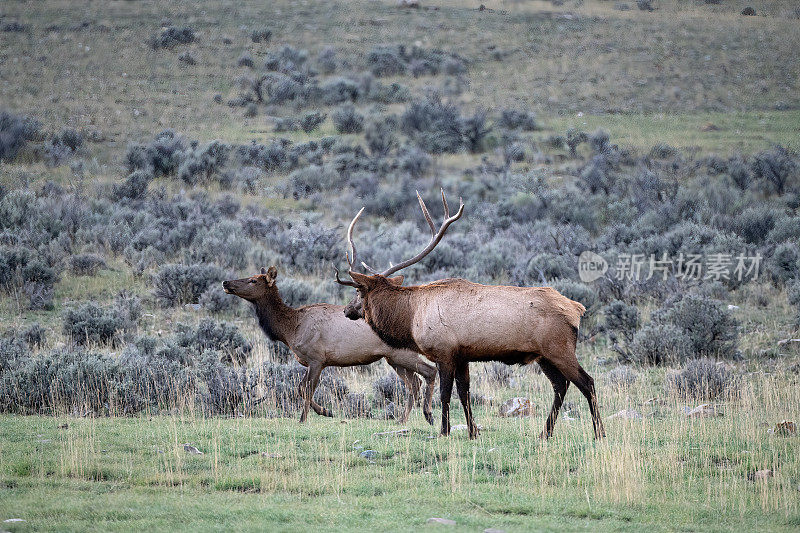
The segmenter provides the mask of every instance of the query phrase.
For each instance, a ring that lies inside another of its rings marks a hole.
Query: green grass
[[[612,140],[619,145],[640,148],[651,147],[659,143],[665,143],[683,150],[698,150],[702,153],[715,152],[725,155],[740,152],[746,154],[777,144],[796,149],[800,148],[800,111],[713,112],[701,112],[690,114],[614,114],[552,117],[547,123],[547,130],[560,131],[575,128],[591,132],[601,128],[608,131]]]
[[[478,407],[476,416],[485,427],[479,440],[469,441],[462,429],[440,439],[416,411],[411,419],[409,436],[376,437],[374,433],[398,428],[393,423],[375,420],[340,420],[312,416],[304,426],[290,419],[196,417],[191,414],[129,418],[98,418],[2,416],[0,448],[0,518],[22,518],[28,521],[13,530],[202,530],[215,529],[300,531],[315,526],[336,530],[416,530],[430,517],[452,518],[464,532],[496,527],[509,531],[543,530],[712,531],[731,529],[769,531],[793,530],[800,515],[800,460],[797,437],[775,437],[766,430],[781,418],[798,419],[800,398],[795,380],[784,375],[750,375],[731,398],[720,403],[724,418],[690,420],[682,414],[683,401],[668,398],[660,404],[643,405],[664,373],[653,371],[629,388],[601,387],[601,404],[606,415],[627,406],[645,414],[643,420],[606,420],[608,438],[593,442],[588,414],[577,392],[567,395],[582,416],[574,421],[559,420],[553,440],[544,443],[537,438],[551,396],[542,376],[527,374],[523,391],[482,389],[500,398],[527,393],[539,408],[531,419],[499,419],[494,408]],[[762,483],[749,480],[755,470],[772,468],[776,476]],[[183,450],[183,442],[191,442],[205,454],[192,456]],[[359,456],[366,448],[378,453],[373,462]],[[460,408],[452,407],[456,423],[462,422]]]

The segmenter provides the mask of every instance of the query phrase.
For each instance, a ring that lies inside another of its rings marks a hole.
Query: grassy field
[[[177,304],[163,308],[153,297],[153,274],[165,262],[186,262],[195,237],[214,226],[235,227],[241,244],[245,214],[293,239],[286,252],[247,235],[247,268],[235,268],[242,277],[273,260],[284,275],[331,298],[348,296],[331,281],[330,259],[308,267],[292,264],[305,234],[288,232],[318,223],[308,235],[330,229],[342,236],[352,214],[344,206],[366,200],[345,184],[295,199],[287,192],[291,169],[263,169],[256,186],[187,185],[174,173],[151,176],[141,197],[115,198],[113,188],[131,171],[124,165],[130,143],[149,142],[167,127],[200,144],[216,139],[233,145],[253,141],[268,145],[281,136],[297,145],[338,135],[330,116],[314,131],[274,132],[279,118],[298,117],[314,108],[331,115],[338,107],[314,103],[258,103],[252,117],[245,106],[227,105],[283,44],[308,51],[309,65],[326,45],[335,46],[338,66],[334,75],[357,78],[368,72],[367,55],[378,44],[418,45],[463,55],[468,69],[462,74],[379,78],[409,86],[412,101],[431,91],[458,85],[446,98],[466,114],[486,110],[497,137],[505,132],[496,124],[501,109],[534,110],[535,131],[514,131],[526,152],[504,170],[490,170],[505,157],[497,140],[481,153],[433,154],[429,169],[412,184],[474,191],[457,246],[476,236],[484,223],[479,203],[495,202],[494,194],[533,200],[537,179],[544,177],[548,193],[569,188],[564,210],[588,196],[604,199],[574,185],[596,154],[586,142],[571,156],[552,139],[571,130],[607,130],[611,143],[623,147],[619,184],[648,175],[643,168],[665,177],[654,186],[659,201],[637,213],[656,224],[672,204],[662,198],[673,177],[687,184],[685,216],[706,230],[732,235],[741,211],[758,211],[772,222],[798,220],[798,191],[764,192],[755,178],[740,190],[727,181],[725,172],[710,173],[702,159],[740,155],[748,173],[756,153],[777,145],[800,150],[800,1],[655,0],[652,12],[637,9],[635,0],[422,1],[422,10],[398,8],[394,0],[239,2],[234,0],[10,0],[0,4],[0,108],[36,118],[43,125],[36,146],[69,126],[86,137],[81,150],[67,163],[53,166],[34,149],[0,163],[0,201],[10,192],[31,192],[45,206],[58,206],[59,197],[77,205],[83,226],[63,238],[37,241],[51,227],[46,216],[37,217],[33,228],[0,220],[0,250],[24,240],[33,258],[59,257],[48,266],[59,270],[50,309],[31,309],[22,285],[0,291],[0,342],[33,324],[41,324],[48,340],[32,354],[75,348],[64,330],[64,311],[88,300],[109,306],[121,291],[140,297],[144,312],[120,345],[93,345],[87,349],[117,358],[140,337],[170,343],[180,323],[195,325],[210,316],[230,321],[254,345],[249,365],[261,364],[276,355],[244,306],[216,314]],[[773,431],[784,420],[800,422],[800,353],[789,345],[776,349],[778,340],[799,337],[797,310],[788,303],[789,281],[762,280],[731,289],[709,289],[734,316],[738,341],[735,357],[720,364],[735,377],[726,394],[712,404],[721,416],[688,418],[685,411],[701,401],[679,396],[665,386],[673,369],[631,366],[632,378],[620,381],[614,377],[617,363],[628,363],[596,325],[604,323],[599,302],[582,323],[582,332],[601,331],[578,345],[578,358],[596,380],[608,438],[593,441],[586,402],[573,387],[553,439],[545,443],[537,438],[552,400],[551,386],[535,368],[513,369],[503,383],[490,380],[491,366],[473,364],[473,390],[480,399],[475,419],[484,426],[480,439],[469,441],[463,428],[438,438],[440,407],[434,407],[435,428],[427,425],[416,408],[403,434],[377,434],[402,429],[390,420],[342,418],[343,405],[333,405],[338,418],[328,419],[311,414],[307,424],[263,408],[239,416],[209,416],[193,408],[107,417],[111,408],[80,417],[84,409],[25,416],[0,413],[0,531],[413,530],[424,528],[428,517],[454,519],[455,527],[429,526],[456,531],[795,531],[800,528],[800,437]],[[89,219],[104,219],[118,208],[126,214],[106,226],[129,224],[131,240],[150,231],[166,235],[160,210],[179,212],[226,199],[236,204],[239,215],[207,222],[207,228],[174,214],[191,236],[172,254],[136,273],[137,252],[95,237]],[[518,233],[540,234],[542,222],[590,245],[619,235],[572,213],[563,221],[542,209],[513,222]],[[354,393],[373,395],[373,381],[390,370],[384,363],[335,373]],[[174,49],[155,49],[146,43],[163,25],[192,26],[198,39]],[[628,295],[641,314],[641,327],[676,288],[664,284],[659,292]],[[71,253],[98,252],[107,266],[93,275],[78,275],[67,267]],[[532,417],[500,419],[497,405],[512,397],[528,396],[536,406]],[[401,150],[413,144],[409,136],[386,159],[387,174],[375,178],[388,200]],[[357,102],[358,111],[370,116],[402,115],[409,103]],[[765,228],[746,243],[770,255],[783,241],[768,241]],[[605,193],[611,220],[637,208]],[[394,220],[377,228],[377,243],[399,226],[397,213],[369,213]],[[645,158],[656,144],[677,148],[673,156]],[[251,31],[268,28],[273,34],[269,44],[252,42]],[[513,255],[500,247],[489,251],[506,260],[524,251],[516,239]],[[365,135],[339,134],[341,144],[363,144]],[[493,283],[509,283],[508,271],[498,268],[489,277]],[[624,408],[642,415],[636,419],[608,418]],[[454,425],[464,421],[458,401],[451,404]],[[251,54],[255,69],[236,65],[242,54]],[[327,171],[338,152],[324,152]],[[202,451],[197,456],[184,450],[184,442]],[[758,16],[740,15],[747,4]],[[188,52],[196,64],[179,60]]]
[[[782,437],[769,431],[780,419],[798,419],[800,402],[796,378],[761,372],[749,375],[734,395],[716,404],[723,417],[692,419],[682,413],[686,403],[664,398],[656,386],[660,373],[651,371],[631,386],[602,386],[601,409],[607,416],[620,409],[635,409],[643,419],[607,419],[608,438],[601,442],[592,441],[589,415],[576,391],[567,396],[577,420],[559,420],[553,440],[544,443],[537,438],[551,396],[543,376],[528,372],[517,389],[478,388],[499,398],[527,393],[538,408],[531,418],[501,419],[493,407],[477,408],[477,419],[484,427],[480,439],[469,442],[463,430],[441,439],[416,410],[404,436],[380,436],[375,433],[400,429],[390,421],[329,419],[313,416],[303,427],[293,420],[259,418],[207,418],[187,414],[129,418],[3,417],[0,444],[0,517],[28,520],[3,526],[12,531],[43,530],[79,531],[163,529],[190,531],[214,529],[302,531],[314,526],[340,530],[418,530],[430,516],[456,520],[456,530],[473,531],[492,527],[510,531],[602,530],[641,531],[795,530],[800,523],[800,458],[795,437]],[[775,477],[754,481],[755,471],[771,469]],[[182,444],[193,443],[204,455],[187,454]],[[374,458],[361,457],[363,450],[374,450]],[[461,420],[460,408],[453,410],[456,422]]]

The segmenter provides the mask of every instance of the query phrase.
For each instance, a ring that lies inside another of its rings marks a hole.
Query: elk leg
[[[545,427],[544,431],[540,434],[540,438],[547,439],[552,436],[554,427],[567,390],[569,386],[569,382],[559,370],[550,362],[540,357],[538,362],[544,374],[550,381],[553,387],[554,393],[554,398],[550,413],[546,421]]]
[[[429,424],[433,425],[432,408],[432,404],[436,375],[437,373],[435,369],[427,365],[421,365],[417,371],[421,373],[426,383],[425,396],[423,406],[423,413],[426,420]]]
[[[391,365],[403,382],[407,390],[408,395],[404,412],[401,418],[396,421],[400,424],[405,424],[407,421],[414,404],[418,398],[419,388],[419,383],[414,373],[403,367]]]
[[[584,370],[575,360],[574,364],[561,364],[555,363],[559,371],[570,381],[575,384],[587,400],[592,418],[595,439],[599,439],[605,436],[605,432],[599,414],[593,378],[587,373]]]
[[[578,368],[580,376],[579,380],[574,382],[586,398],[589,406],[592,419],[595,439],[599,439],[605,437],[605,432],[601,417],[600,419],[595,389],[594,380],[580,365]]]
[[[440,395],[442,406],[442,421],[441,436],[449,436],[450,432],[450,427],[449,406],[451,397],[454,378],[454,373],[452,367],[446,363],[437,363],[440,381]]]
[[[468,362],[464,361],[459,361],[456,366],[455,373],[455,378],[458,394],[464,411],[469,433],[469,438],[473,439],[477,438],[479,431],[477,425],[474,421],[470,403],[469,392],[470,379]]]
[[[314,364],[309,366],[305,376],[300,383],[300,395],[303,400],[303,406],[300,421],[301,423],[305,422],[312,401],[313,395],[319,382],[319,379],[322,369],[321,365]]]
[[[318,404],[313,398],[313,393],[310,403],[311,408],[319,415],[329,417],[334,417],[334,415],[331,411],[324,407]]]

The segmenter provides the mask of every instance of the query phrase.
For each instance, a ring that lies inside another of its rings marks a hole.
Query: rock
[[[451,426],[451,431],[467,430],[468,428],[469,427],[465,424],[459,424]],[[478,425],[477,424],[478,430],[483,430],[483,426],[479,424]]]
[[[372,437],[379,437],[400,436],[408,436],[410,432],[406,427],[402,429],[375,433],[372,434]]]
[[[499,409],[499,417],[514,417],[529,416],[532,414],[533,408],[531,402],[528,398],[520,397],[515,397],[503,403]]]
[[[795,423],[791,421],[783,420],[776,425],[773,431],[775,435],[786,436],[791,436],[796,434],[797,430]]]
[[[202,309],[202,304],[197,303],[197,304],[193,303],[189,303],[184,305],[184,309],[192,311],[198,311]]]
[[[363,450],[359,455],[364,458],[369,459],[375,459],[377,456],[377,452],[373,450]]]
[[[695,418],[714,417],[723,416],[723,413],[711,404],[702,404],[689,411],[687,407],[686,415],[691,418]]]
[[[635,410],[631,409],[623,409],[609,416],[608,419],[620,418],[625,419],[641,419],[643,418],[641,414]]]
[[[65,423],[58,426],[58,429],[68,429],[69,427],[68,423]]]
[[[732,304],[728,304],[727,308],[729,309],[727,310],[738,310],[739,308],[740,307]],[[710,130],[702,130],[705,131],[712,131]]]
[[[426,520],[426,524],[437,524],[450,526],[454,526],[457,524],[454,520],[443,518],[433,517]]]
[[[770,478],[774,477],[774,472],[770,469],[762,469],[764,470],[759,470],[753,473],[752,478],[753,481],[765,481]]]
[[[270,458],[279,458],[283,457],[278,453],[262,452],[260,454],[261,457]]]
[[[405,8],[413,8],[417,9],[421,7],[420,6],[419,0],[398,0],[397,5],[398,7]]]
[[[486,528],[483,533],[505,533],[505,531],[501,529],[493,528]]]
[[[12,518],[4,520],[4,523],[17,523],[26,522],[26,520],[25,519],[17,518]]]
[[[742,10],[741,14],[745,16],[753,16],[757,15],[755,9],[749,6],[747,7],[746,7]]]
[[[706,132],[719,131],[720,129],[719,127],[714,124],[710,122],[707,122],[699,128],[701,132]],[[734,306],[728,305],[729,309],[732,307],[738,309],[738,306]]]
[[[194,446],[188,443],[184,443],[186,444],[183,444],[184,450],[188,453],[195,455],[203,455],[204,453]]]

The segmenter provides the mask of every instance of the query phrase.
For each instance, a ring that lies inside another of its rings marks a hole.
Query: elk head
[[[234,280],[223,281],[222,285],[225,292],[239,297],[249,301],[253,301],[265,296],[270,289],[274,287],[277,276],[277,270],[275,266],[270,266],[268,270],[262,267],[261,273],[251,277]]]
[[[459,199],[460,203],[457,213],[451,216],[445,195],[442,188],[441,193],[444,211],[444,221],[437,231],[429,212],[418,191],[417,196],[422,212],[429,226],[432,236],[428,245],[415,256],[396,265],[392,265],[380,273],[362,261],[361,265],[372,274],[363,274],[353,271],[357,260],[356,250],[352,234],[355,225],[365,208],[359,211],[349,225],[347,233],[349,248],[346,257],[349,267],[348,273],[352,281],[339,279],[339,270],[335,268],[336,273],[335,280],[339,284],[356,288],[357,294],[345,308],[345,315],[352,320],[364,318],[368,315],[366,311],[369,305],[369,294],[382,288],[397,287],[403,284],[403,276],[389,277],[394,273],[418,262],[431,252],[441,240],[450,225],[462,216],[464,208],[463,200]]]

